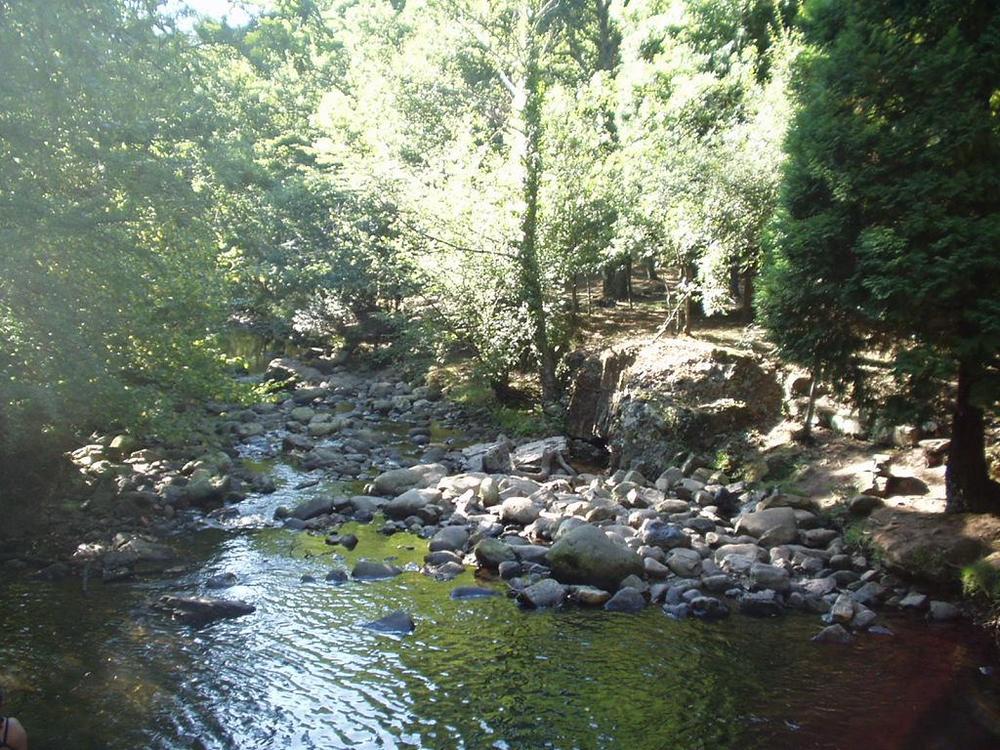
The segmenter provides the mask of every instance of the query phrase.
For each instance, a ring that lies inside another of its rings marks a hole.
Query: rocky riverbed
[[[8,555],[1,580],[12,610],[0,653],[39,698],[14,706],[37,724],[41,715],[31,711],[69,685],[48,735],[52,741],[84,732],[96,747],[174,747],[197,735],[207,748],[264,745],[283,747],[543,745],[646,748],[715,746],[798,747],[805,741],[834,748],[845,736],[873,747],[901,748],[931,720],[946,737],[958,737],[935,686],[956,685],[963,702],[993,695],[992,658],[968,626],[945,600],[912,587],[847,546],[838,529],[809,499],[733,482],[694,456],[658,474],[576,472],[561,438],[508,442],[435,392],[387,375],[366,378],[342,369],[289,390],[280,401],[247,408],[211,404],[205,433],[189,446],[137,445],[126,436],[102,436],[74,456],[89,481],[85,508],[72,514],[55,549]],[[905,728],[891,743],[861,719],[873,707]],[[121,713],[90,722],[107,693],[121,690]],[[896,701],[878,701],[909,690],[912,716],[900,717]],[[977,726],[967,747],[989,747],[988,732]],[[861,515],[880,502],[859,497],[852,506]],[[817,638],[851,645],[822,647],[808,641]],[[776,681],[784,687],[770,695],[758,688]]]
[[[449,580],[472,568],[483,581],[500,580],[524,608],[595,607],[632,613],[656,605],[668,618],[778,617],[792,609],[817,615],[816,641],[846,642],[862,634],[891,635],[878,616],[881,609],[902,610],[941,623],[963,617],[959,606],[900,579],[846,543],[838,526],[808,497],[763,490],[729,478],[694,455],[652,477],[623,469],[608,475],[574,471],[565,438],[513,442],[477,426],[432,388],[385,377],[363,378],[341,367],[327,376],[290,360],[275,360],[270,371],[298,382],[282,401],[245,408],[210,404],[216,447],[139,447],[128,435],[106,436],[71,455],[89,482],[90,529],[70,557],[44,566],[32,575],[51,580],[76,572],[109,583],[176,569],[180,561],[165,537],[232,515],[248,492],[263,496],[275,489],[274,476],[253,469],[253,462],[281,457],[307,472],[298,489],[321,484],[328,489],[297,505],[277,507],[273,522],[305,534],[321,535],[330,546],[353,549],[357,539],[338,530],[345,522],[377,523],[384,536],[406,530],[430,541],[422,572],[435,579]],[[332,582],[397,576],[401,569],[383,560],[362,560],[351,570],[332,569],[326,577]],[[851,513],[861,517],[883,504],[878,497],[859,495],[846,504]],[[233,609],[207,602],[202,610],[225,616]],[[28,561],[8,559],[8,568],[27,567]]]

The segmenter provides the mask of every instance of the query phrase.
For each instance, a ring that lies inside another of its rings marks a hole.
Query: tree
[[[215,237],[207,191],[200,190],[210,178],[207,156],[218,121],[211,100],[192,82],[200,77],[195,54],[187,38],[156,13],[156,3],[101,0],[85,4],[55,0],[49,4],[15,3],[0,7],[0,211],[0,334],[6,342],[0,360],[0,406],[12,438],[0,453],[82,427],[149,424],[159,417],[174,418],[175,408],[212,393],[225,393],[227,381],[212,334],[224,319],[224,292],[214,268]]]
[[[810,50],[803,55],[797,92],[800,105],[788,143],[789,165],[761,307],[762,319],[786,357],[822,372],[829,381],[864,380],[858,359],[867,350],[882,350],[898,370],[912,375],[945,365],[957,380],[952,425],[952,443],[946,477],[949,510],[1000,511],[1000,487],[989,479],[984,452],[984,410],[996,401],[1000,343],[1000,125],[1000,99],[996,87],[996,71],[1000,69],[1000,7],[989,0],[909,0],[815,0],[805,4],[804,19]]]

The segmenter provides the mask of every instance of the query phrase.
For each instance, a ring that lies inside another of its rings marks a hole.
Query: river
[[[347,527],[361,538],[355,551],[325,545],[323,538],[275,527],[273,510],[338,488],[324,485],[294,490],[307,475],[286,462],[261,462],[280,488],[272,495],[251,495],[232,517],[171,540],[187,563],[179,577],[119,584],[92,583],[86,593],[79,578],[51,584],[0,573],[0,675],[13,686],[9,710],[27,725],[33,750],[76,748],[433,748],[685,750],[699,748],[824,748],[881,750],[1000,747],[1000,695],[996,654],[987,636],[968,625],[931,626],[907,617],[885,618],[895,636],[862,635],[850,646],[818,645],[808,640],[821,626],[816,616],[790,615],[776,621],[734,616],[720,623],[669,620],[654,606],[637,615],[571,608],[554,612],[523,612],[506,596],[460,601],[449,599],[450,589],[474,582],[471,572],[444,584],[417,573],[427,542],[409,534],[381,535],[376,524]],[[256,604],[256,613],[195,630],[150,611],[147,603],[164,593],[202,594],[208,576],[232,571],[240,582],[223,594]],[[332,566],[347,568],[360,557],[395,560],[411,570],[392,580],[334,585],[323,579]],[[413,614],[417,631],[405,637],[377,634],[362,625],[398,608]]]

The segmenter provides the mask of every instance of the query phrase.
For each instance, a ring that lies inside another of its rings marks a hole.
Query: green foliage
[[[623,43],[625,63],[617,81],[625,107],[620,114],[622,140],[627,144],[620,158],[621,176],[626,186],[616,241],[635,254],[636,247],[666,265],[677,267],[689,281],[681,293],[698,298],[707,314],[727,312],[738,298],[747,310],[761,260],[764,229],[776,206],[783,159],[781,144],[789,114],[786,89],[789,68],[800,46],[795,35],[788,32],[771,2],[725,2],[657,3],[642,5],[625,15],[628,32]]]
[[[962,569],[961,578],[963,594],[970,599],[982,599],[994,608],[1000,608],[1000,569],[982,560]]]
[[[871,563],[877,566],[881,566],[884,553],[874,541],[864,519],[851,522],[843,527],[843,539],[848,549],[862,553]]]
[[[804,5],[802,31],[793,27],[799,4],[788,0],[498,1],[291,0],[270,4],[239,29],[204,19],[182,33],[156,2],[7,3],[0,13],[0,337],[0,455],[65,433],[114,425],[168,433],[184,423],[200,400],[260,396],[232,386],[219,342],[232,315],[311,342],[338,346],[418,372],[432,359],[471,357],[477,393],[501,392],[522,373],[539,374],[543,401],[556,398],[556,368],[573,338],[579,282],[646,262],[680,271],[682,299],[698,299],[708,315],[748,308],[767,249],[760,313],[784,356],[863,396],[862,351],[880,349],[915,396],[928,401],[961,362],[969,401],[981,409],[996,401],[1000,336],[998,171],[997,12],[989,3],[812,0]],[[539,412],[498,409],[497,418],[514,434],[542,427]]]
[[[500,406],[493,411],[493,415],[497,422],[502,433],[512,437],[540,437],[551,435],[556,428],[551,419],[539,408],[524,410]]]
[[[985,483],[981,411],[1000,396],[993,376],[1000,348],[1000,175],[994,167],[1000,157],[1000,121],[992,110],[1000,52],[1000,9],[988,2],[817,2],[806,3],[804,17],[809,50],[801,56],[795,87],[800,106],[787,142],[789,156],[781,207],[771,228],[771,251],[760,308],[761,317],[783,356],[816,371],[841,390],[850,382],[859,400],[865,398],[865,374],[859,359],[866,350],[885,351],[900,378],[927,392],[929,381],[944,371],[959,374],[959,410],[955,429],[958,460],[950,461],[949,497],[1000,498],[1000,490]]]
[[[813,49],[803,58],[798,93],[802,105],[787,147],[791,155],[781,215],[774,228],[774,251],[762,313],[786,355],[798,362],[828,366],[833,379],[852,363],[859,348],[889,334],[917,334],[920,345],[956,358],[994,356],[1000,348],[1000,312],[996,293],[1000,259],[994,250],[1000,225],[997,172],[991,167],[1000,153],[998,127],[988,105],[993,89],[990,60],[997,61],[997,16],[974,3],[914,4],[903,13],[888,3],[815,3],[807,6]],[[793,308],[804,316],[788,316]]]
[[[0,34],[0,216],[0,332],[6,342],[0,358],[0,407],[6,426],[0,453],[9,457],[19,444],[110,423],[151,426],[174,415],[176,407],[228,389],[212,334],[225,318],[225,291],[214,269],[216,240],[208,191],[200,188],[210,176],[211,135],[219,121],[206,93],[190,84],[196,55],[187,38],[174,32],[144,4],[99,0],[85,5],[61,0],[46,4],[18,3],[3,8]]]

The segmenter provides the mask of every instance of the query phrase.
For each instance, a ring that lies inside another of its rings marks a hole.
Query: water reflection
[[[993,654],[979,633],[960,627],[934,627],[894,620],[895,639],[864,636],[850,647],[818,646],[808,641],[819,625],[813,617],[789,617],[779,622],[736,618],[715,625],[667,620],[656,608],[635,616],[573,609],[555,613],[522,613],[505,597],[459,601],[448,599],[450,587],[475,583],[471,573],[445,584],[409,572],[388,581],[331,585],[322,579],[333,566],[348,568],[360,557],[417,564],[426,544],[412,535],[381,536],[372,525],[348,528],[361,538],[355,551],[328,547],[321,538],[272,527],[273,508],[330,488],[292,491],[302,473],[278,463],[279,492],[249,499],[236,517],[175,543],[185,552],[191,572],[178,580],[97,586],[85,597],[77,581],[62,585],[8,579],[0,591],[6,609],[0,625],[0,676],[16,681],[11,710],[28,724],[35,748],[89,747],[118,748],[601,748],[852,748],[997,747],[978,725],[996,720],[996,680],[976,671]],[[256,604],[256,614],[196,630],[149,613],[145,603],[166,592],[200,593],[208,576],[234,572],[239,582],[224,594]],[[376,633],[361,626],[397,608],[413,613],[418,630],[404,639]]]

